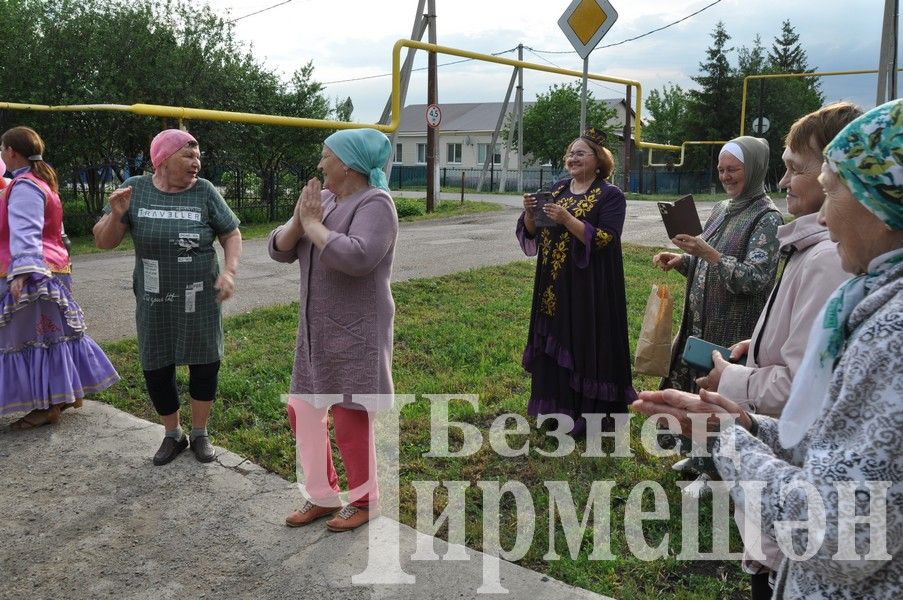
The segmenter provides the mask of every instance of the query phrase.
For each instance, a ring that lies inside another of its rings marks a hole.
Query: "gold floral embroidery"
[[[553,316],[555,312],[556,302],[556,298],[551,286],[550,284],[542,294],[541,305],[541,309],[543,313],[549,316]]]
[[[567,257],[567,253],[570,237],[568,232],[561,233],[561,235],[559,240],[552,251],[552,268],[551,275],[552,281],[555,281],[560,270]]]
[[[607,232],[601,229],[597,229],[594,235],[594,239],[593,240],[595,248],[602,248],[608,245],[613,240],[613,236]]]
[[[542,264],[547,264],[549,259],[549,255],[551,242],[551,239],[548,228],[541,228],[540,237],[540,244],[541,256]]]

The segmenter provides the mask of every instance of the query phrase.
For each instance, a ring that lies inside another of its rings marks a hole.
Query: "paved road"
[[[506,263],[524,258],[512,233],[522,203],[518,196],[487,195],[469,195],[469,199],[484,199],[506,205],[505,210],[440,220],[401,223],[393,275],[394,281],[442,275],[473,268]],[[98,340],[117,340],[135,336],[134,307],[131,280],[134,258],[131,252],[112,251],[107,253],[79,256],[74,259],[74,277],[75,295],[85,312],[91,336]],[[298,298],[299,274],[296,266],[277,263],[268,257],[264,239],[245,240],[235,296],[225,304],[225,315],[240,314],[256,308],[292,302]],[[629,201],[623,239],[631,243],[650,246],[665,246],[669,244],[655,204],[651,202]],[[700,219],[707,218],[712,205],[700,204]]]

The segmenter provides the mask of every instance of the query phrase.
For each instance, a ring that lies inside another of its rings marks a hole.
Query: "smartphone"
[[[714,344],[694,336],[689,336],[686,342],[683,353],[683,358],[684,362],[698,370],[708,373],[714,366],[712,355],[712,351],[717,350],[727,360],[731,362],[730,357],[731,349]]]
[[[553,202],[553,198],[551,192],[538,191],[531,194],[536,200],[536,205],[534,209],[534,222],[537,227],[553,227],[558,224],[556,223],[543,212],[543,206],[548,203]]]

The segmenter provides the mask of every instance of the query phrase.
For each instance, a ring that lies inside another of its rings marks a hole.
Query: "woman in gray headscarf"
[[[661,388],[674,388],[692,392],[696,390],[695,378],[700,375],[681,359],[686,338],[692,335],[718,345],[729,346],[738,340],[749,337],[773,284],[779,253],[777,229],[783,222],[781,215],[764,191],[764,179],[768,164],[769,147],[766,140],[747,136],[732,139],[720,150],[718,166],[719,179],[731,198],[716,205],[700,236],[678,235],[671,241],[686,254],[663,252],[655,255],[652,263],[666,271],[674,268],[687,277],[687,282],[683,315],[679,332],[674,342],[669,376],[663,380]]]

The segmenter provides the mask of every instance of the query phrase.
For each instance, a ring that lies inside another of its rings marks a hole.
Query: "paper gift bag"
[[[667,285],[652,285],[652,289],[647,302],[642,326],[637,343],[634,370],[637,373],[665,377],[669,374],[671,356],[673,301]]]

